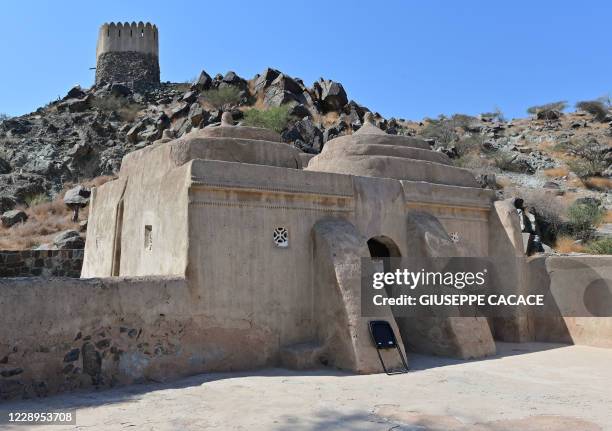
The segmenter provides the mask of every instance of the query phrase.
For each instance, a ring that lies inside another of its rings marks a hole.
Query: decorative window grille
[[[286,248],[289,246],[288,229],[284,227],[278,227],[274,229],[273,234],[273,240],[276,247],[282,248]]]
[[[458,232],[451,232],[449,235],[450,238],[453,243],[458,243],[460,240],[460,236]]]

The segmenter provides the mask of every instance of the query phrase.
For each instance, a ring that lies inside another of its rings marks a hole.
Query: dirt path
[[[537,431],[570,431],[612,430],[612,349],[544,344],[504,344],[499,345],[500,354],[492,359],[469,362],[410,355],[412,371],[408,374],[393,376],[380,375],[358,376],[334,372],[318,371],[298,373],[279,369],[264,370],[253,373],[200,375],[169,384],[149,384],[96,392],[82,392],[36,400],[4,403],[0,407],[1,418],[9,411],[64,409],[77,409],[77,426],[20,426],[0,425],[0,429],[61,431],[65,429],[94,430],[193,430],[209,429],[228,430],[342,430]]]

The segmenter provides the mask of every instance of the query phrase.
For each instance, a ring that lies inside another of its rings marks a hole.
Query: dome
[[[306,170],[347,174],[362,176],[390,178],[399,180],[420,181],[440,184],[470,187],[478,187],[476,180],[470,171],[453,166],[451,161],[445,154],[431,150],[426,142],[417,138],[387,134],[373,124],[372,114],[368,112],[364,117],[364,124],[360,129],[351,135],[342,136],[328,141],[319,155],[311,159]]]
[[[225,161],[293,168],[301,168],[299,150],[286,143],[282,143],[280,135],[270,130],[254,127],[234,126],[231,114],[227,112],[222,115],[221,126],[209,127],[193,131],[167,144],[173,145],[173,156],[177,164],[183,164],[190,160],[197,159]]]

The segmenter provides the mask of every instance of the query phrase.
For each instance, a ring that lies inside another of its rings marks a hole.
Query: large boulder
[[[314,124],[310,117],[306,117],[297,122],[283,133],[282,137],[284,141],[294,143],[295,146],[306,152],[319,153],[322,148],[324,140],[323,132]]]
[[[86,111],[89,107],[89,96],[81,99],[69,99],[57,105],[58,112],[62,112],[67,111],[70,113],[78,113]]]
[[[268,106],[280,106],[287,103],[294,102],[298,104],[307,103],[307,99],[304,96],[307,92],[305,87],[301,83],[301,82],[281,73],[270,84],[267,88],[264,95],[264,103]]]
[[[262,74],[258,75],[254,78],[254,83],[253,88],[255,93],[259,93],[269,87],[274,80],[281,74],[278,70],[267,68]]]
[[[203,70],[200,74],[198,78],[194,83],[192,86],[192,90],[199,91],[208,90],[210,87],[212,83],[212,79],[210,76],[207,72]]]
[[[83,249],[85,245],[85,241],[76,230],[68,230],[60,233],[54,237],[54,245],[59,249]]]
[[[64,100],[71,99],[79,99],[83,98],[87,95],[86,94],[81,88],[78,84],[69,90],[67,94],[64,98]]]
[[[244,91],[247,87],[247,81],[240,77],[233,71],[228,71],[221,81],[220,86],[234,86]]]
[[[63,200],[66,205],[70,206],[77,205],[81,207],[86,206],[90,199],[91,191],[88,189],[80,185],[68,190],[65,194]]]
[[[324,80],[322,77],[320,80],[314,83],[313,87],[317,98],[320,102],[322,107],[325,112],[330,111],[338,111],[344,107],[348,102],[347,95],[341,83],[330,80]]]
[[[88,204],[91,193],[91,191],[83,186],[79,185],[67,191],[64,196],[64,202],[67,206],[73,210],[73,214],[72,221],[77,223],[79,214],[79,210],[84,207]]]
[[[49,185],[48,181],[41,175],[29,173],[23,173],[13,172],[9,174],[0,175],[0,205],[4,210],[13,209],[16,204],[25,204],[28,197],[44,194],[48,191]]]
[[[120,97],[125,97],[131,94],[132,92],[130,88],[126,85],[122,83],[113,83],[110,88],[110,91],[112,95]]]
[[[27,214],[22,210],[11,210],[3,213],[0,217],[1,222],[4,227],[10,227],[16,224],[21,222],[25,222],[28,218]]]
[[[7,161],[0,157],[0,174],[6,174],[11,172],[11,167],[9,163]]]

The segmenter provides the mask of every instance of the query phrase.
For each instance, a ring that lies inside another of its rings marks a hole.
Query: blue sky
[[[571,103],[612,93],[612,45],[610,37],[612,2],[608,1],[380,1],[202,1],[20,1],[4,0],[0,17],[0,112],[17,115],[29,112],[64,94],[74,84],[91,86],[94,76],[96,38],[99,24],[112,21],[149,21],[157,24],[160,32],[160,61],[162,80],[183,81],[193,78],[203,69],[212,74],[233,70],[247,79],[269,66],[303,79],[309,85],[321,76],[342,82],[351,98],[384,115],[416,119],[443,113],[477,114],[498,107],[509,117],[523,117],[528,106],[566,99]]]

